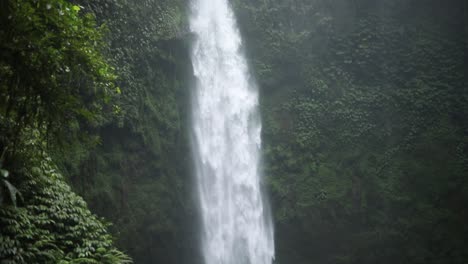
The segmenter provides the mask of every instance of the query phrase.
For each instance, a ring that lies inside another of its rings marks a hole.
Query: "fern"
[[[85,201],[71,190],[49,157],[43,151],[36,155],[30,155],[31,152],[38,151],[30,146],[25,145],[18,155],[17,159],[23,158],[22,162],[23,166],[15,172],[17,189],[10,189],[13,196],[20,192],[24,193],[23,206],[16,206],[12,204],[6,204],[0,207],[0,254],[0,259],[5,263],[17,264],[24,263],[35,263],[92,264],[96,263],[111,264],[121,264],[132,263],[130,258],[113,247],[113,239],[107,231],[108,224],[90,212]]]

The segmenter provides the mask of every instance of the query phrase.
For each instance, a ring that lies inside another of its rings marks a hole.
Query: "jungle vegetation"
[[[468,2],[461,0],[446,1],[426,0],[232,0],[244,40],[245,50],[261,92],[261,111],[263,126],[264,187],[270,198],[275,224],[276,264],[394,264],[463,264],[468,262],[468,60]],[[187,26],[189,0],[2,0],[0,8],[0,263],[200,263],[197,233],[197,210],[192,188],[191,150],[189,146],[190,92],[193,81],[189,50],[192,37]]]

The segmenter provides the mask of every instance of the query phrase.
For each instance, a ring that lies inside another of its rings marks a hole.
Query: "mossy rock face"
[[[113,239],[106,229],[108,224],[90,212],[84,200],[72,191],[54,165],[51,159],[44,155],[40,157],[30,161],[28,165],[15,174],[19,181],[14,182],[24,197],[17,206],[0,206],[0,255],[1,263],[114,263],[131,263],[130,259],[124,254],[113,247]]]

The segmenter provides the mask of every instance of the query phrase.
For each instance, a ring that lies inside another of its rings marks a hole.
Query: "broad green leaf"
[[[16,207],[16,201],[17,196],[19,193],[18,189],[14,186],[8,181],[7,180],[3,180],[5,186],[7,187],[12,204]]]
[[[8,178],[9,174],[9,171],[8,171],[4,169],[0,169],[0,176],[4,178]]]

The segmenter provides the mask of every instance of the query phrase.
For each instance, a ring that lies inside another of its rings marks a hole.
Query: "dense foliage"
[[[415,0],[378,1],[366,0],[232,0],[246,45],[246,53],[261,89],[265,176],[265,188],[271,199],[276,231],[277,263],[297,264],[314,263],[359,264],[372,263],[467,263],[468,181],[468,4],[461,0],[447,2]],[[105,222],[91,213],[82,198],[73,193],[67,183],[86,200],[91,211],[114,223],[109,228],[118,246],[130,254],[136,263],[198,263],[197,216],[193,197],[188,121],[190,107],[191,69],[188,51],[191,38],[187,28],[188,0],[0,0],[0,258],[8,263],[127,263],[129,258],[113,247]]]
[[[0,207],[0,226],[2,227],[0,235],[0,258],[3,263],[59,263],[63,264],[72,263],[105,263],[109,264],[122,263],[132,263],[128,257],[113,247],[113,239],[106,229],[107,225],[88,210],[86,204],[82,198],[73,193],[53,164],[51,159],[45,153],[37,152],[36,139],[27,139],[16,157],[13,169],[15,173],[13,181],[21,195],[20,201],[17,206],[9,205]]]
[[[55,160],[60,159],[60,167],[68,177],[77,191],[87,200],[92,210],[113,223],[118,245],[131,254],[136,263],[179,263],[193,260],[193,252],[198,249],[192,233],[194,214],[190,179],[192,175],[187,172],[191,162],[187,143],[188,83],[190,72],[189,50],[184,36],[186,3],[182,1],[163,1],[159,0],[141,1],[110,0],[102,1],[84,1],[75,1],[88,11],[93,13],[99,21],[107,26],[109,34],[105,37],[110,47],[105,51],[118,75],[117,83],[121,91],[119,102],[120,115],[115,120],[100,127],[98,131],[101,141],[97,148],[91,149],[78,145],[55,153]]]
[[[468,201],[468,142],[467,35],[466,4],[462,0],[439,5],[434,1],[334,1],[269,1],[257,2],[235,1],[249,48],[249,53],[262,89],[266,170],[277,226],[276,237],[279,263],[464,263],[468,258],[467,245],[468,230],[463,224],[468,218],[465,205]]]
[[[115,78],[112,69],[103,58],[101,51],[103,45],[102,30],[96,27],[96,23],[91,14],[80,15],[80,6],[71,4],[66,1],[12,1],[2,1],[0,12],[0,37],[1,41],[0,66],[0,77],[2,81],[0,88],[0,110],[3,117],[7,120],[15,123],[11,138],[19,134],[21,129],[27,127],[33,127],[56,137],[65,136],[64,127],[74,128],[80,124],[95,125],[102,122],[104,107],[112,107],[106,104],[118,91],[113,82]]]
[[[47,153],[64,146],[64,142],[88,142],[93,141],[86,131],[78,129],[96,127],[116,112],[110,100],[117,96],[119,89],[115,87],[113,69],[102,56],[102,49],[105,45],[102,38],[102,29],[97,26],[91,14],[80,14],[81,7],[62,0],[47,1],[31,0],[10,0],[0,2],[0,167],[1,171],[0,200],[0,263],[131,263],[130,259],[114,247],[111,235],[107,232],[105,223],[90,212],[85,202],[70,189]]]

